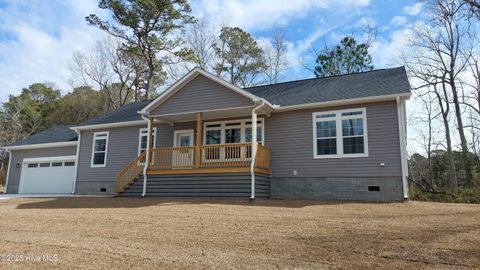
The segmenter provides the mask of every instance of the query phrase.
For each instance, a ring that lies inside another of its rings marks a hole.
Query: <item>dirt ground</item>
[[[221,200],[132,198],[50,198],[46,199],[18,199],[0,200],[0,268],[12,269],[45,268],[109,269],[113,268],[146,269],[172,268],[205,269],[381,269],[471,269],[480,268],[480,205],[452,204],[417,202],[389,204],[347,203],[304,201],[259,200],[252,202],[245,200]]]

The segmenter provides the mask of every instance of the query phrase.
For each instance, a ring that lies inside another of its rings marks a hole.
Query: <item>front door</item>
[[[193,146],[194,140],[194,130],[180,130],[174,132],[174,148],[172,158],[173,158],[172,163],[174,168],[188,168],[193,167],[194,155],[194,150]]]

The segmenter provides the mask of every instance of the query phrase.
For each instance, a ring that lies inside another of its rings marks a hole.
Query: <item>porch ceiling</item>
[[[230,108],[221,110],[205,111],[198,111],[202,113],[202,118],[205,122],[207,120],[222,119],[233,118],[246,117],[250,117],[254,106],[248,106],[250,107],[234,108]],[[157,120],[169,123],[188,122],[192,121],[196,121],[198,112],[189,112],[187,113],[171,114],[152,116]],[[271,113],[265,109],[261,109],[256,113],[259,115],[265,115]]]

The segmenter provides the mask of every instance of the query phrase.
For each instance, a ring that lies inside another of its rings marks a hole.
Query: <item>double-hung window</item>
[[[313,113],[314,158],[328,158],[351,157],[368,157],[367,127],[366,122],[366,108],[344,110]]]
[[[141,128],[139,131],[139,138],[138,155],[139,155],[146,151],[147,147],[148,135],[148,128]],[[156,145],[156,128],[155,126],[152,130],[153,138],[153,147],[157,146]]]
[[[105,167],[106,165],[107,154],[108,146],[108,139],[109,133],[107,132],[95,132],[94,135],[93,139],[92,154],[91,167]]]

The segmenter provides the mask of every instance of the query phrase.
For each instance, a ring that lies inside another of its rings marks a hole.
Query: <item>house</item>
[[[412,95],[404,67],[400,67],[347,75],[301,80],[242,89],[196,67],[154,100],[132,103],[75,126],[59,126],[24,139],[6,147],[11,154],[6,193],[108,195],[131,196],[192,196],[299,198],[338,200],[401,201],[407,198],[406,130],[405,101]]]

